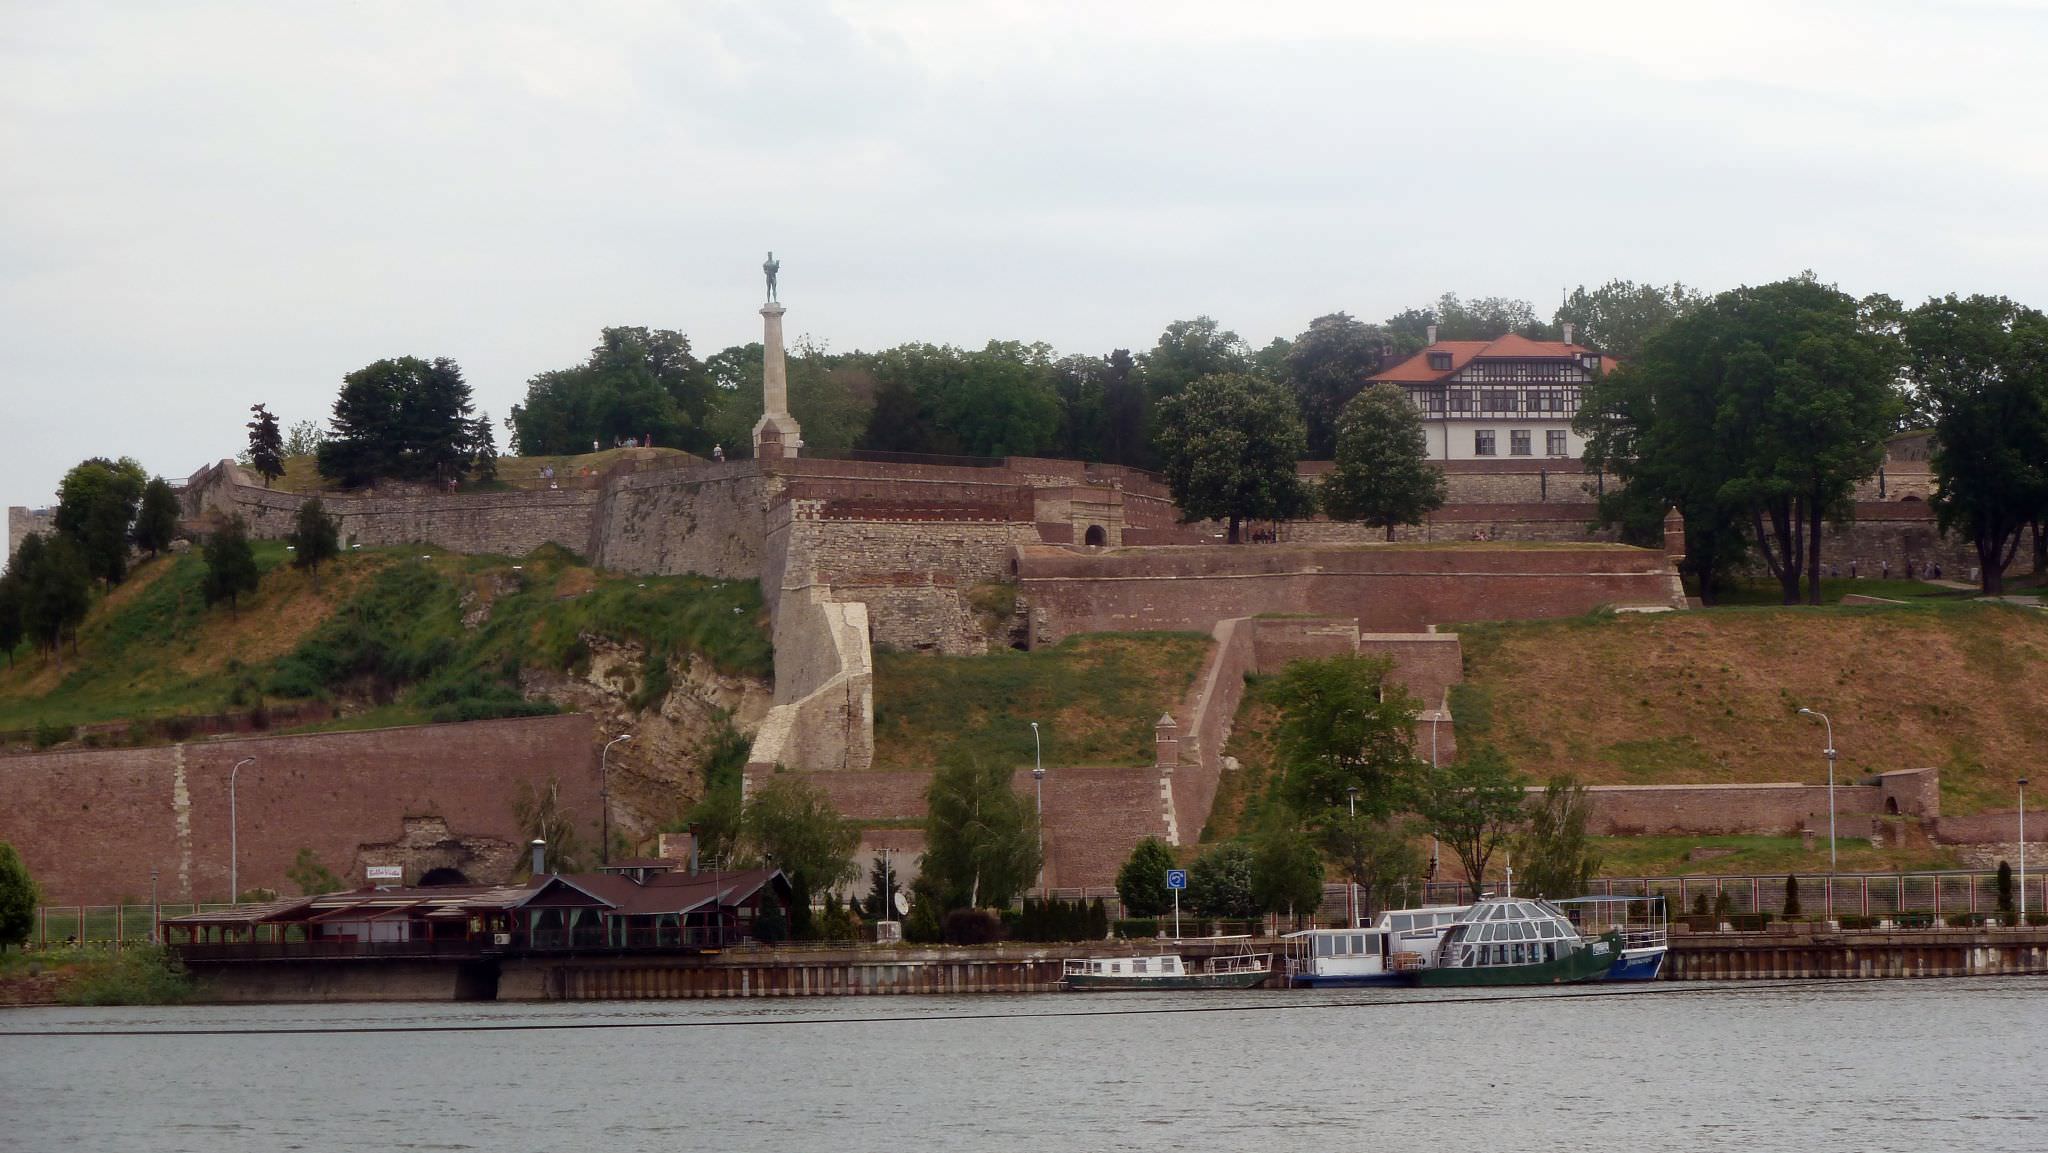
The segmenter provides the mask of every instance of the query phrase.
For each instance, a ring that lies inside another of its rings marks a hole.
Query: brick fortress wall
[[[428,867],[452,865],[479,883],[503,880],[527,840],[513,817],[512,802],[521,783],[540,789],[553,779],[585,845],[598,843],[600,781],[592,721],[582,714],[355,732],[229,739],[151,748],[54,752],[0,757],[0,837],[21,851],[48,904],[83,904],[148,899],[151,868],[159,869],[158,894],[163,901],[225,900],[229,893],[229,778],[235,762],[250,757],[234,783],[240,886],[299,893],[286,874],[304,848],[349,885],[361,884],[365,862],[408,864],[408,881]]]

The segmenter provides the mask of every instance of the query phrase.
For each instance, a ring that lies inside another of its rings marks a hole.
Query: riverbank
[[[598,951],[457,959],[332,956],[196,962],[190,966],[191,997],[208,1002],[251,1003],[418,1001],[596,1001],[942,994],[1030,994],[1056,991],[1066,958],[1172,952],[1191,959],[1241,951],[1281,953],[1283,941],[1227,939],[964,946],[864,945],[756,947],[701,955]],[[1774,925],[1760,932],[1674,933],[1664,976],[1669,980],[1916,978],[2048,974],[2048,927],[1844,930],[1800,922]]]

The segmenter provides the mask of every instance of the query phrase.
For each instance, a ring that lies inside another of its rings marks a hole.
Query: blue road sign
[[[1171,869],[1166,872],[1166,887],[1170,890],[1185,890],[1188,886],[1188,874],[1186,870],[1180,869]]]

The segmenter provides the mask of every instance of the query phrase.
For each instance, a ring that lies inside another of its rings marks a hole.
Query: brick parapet
[[[80,904],[147,899],[152,868],[158,870],[158,896],[164,901],[225,900],[229,890],[229,779],[236,761],[253,758],[235,777],[240,886],[297,893],[286,875],[304,849],[345,881],[360,880],[363,851],[402,838],[407,818],[444,818],[452,835],[493,842],[514,857],[526,838],[511,809],[517,789],[558,783],[560,806],[587,845],[598,839],[600,780],[593,722],[588,716],[567,715],[366,731],[234,738],[151,748],[49,752],[0,757],[0,838],[19,849],[50,904]]]

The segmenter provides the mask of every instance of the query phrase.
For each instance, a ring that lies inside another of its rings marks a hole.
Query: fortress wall
[[[50,533],[54,531],[54,510],[49,508],[32,509],[24,506],[9,506],[8,513],[6,552],[0,556],[0,573],[4,571],[23,540],[29,535],[37,533]]]
[[[241,769],[235,786],[241,886],[298,893],[285,874],[303,848],[347,882],[361,882],[361,846],[399,839],[407,817],[440,816],[455,836],[497,841],[512,859],[526,839],[511,811],[520,782],[543,788],[552,777],[585,845],[596,843],[600,813],[599,765],[589,716],[567,715],[367,731],[229,739],[153,748],[67,751],[0,757],[0,836],[21,851],[48,904],[101,903],[149,897],[151,868],[160,869],[158,895],[163,901],[225,900],[229,891],[229,776],[235,761],[256,758]]]
[[[338,520],[343,547],[424,544],[457,552],[522,556],[549,542],[582,554],[590,547],[591,527],[600,498],[595,490],[561,490],[389,495],[366,494],[322,494],[323,507]],[[233,462],[224,461],[195,473],[182,496],[187,521],[214,522],[235,515],[243,516],[254,539],[281,539],[292,533],[299,508],[310,497],[245,483]]]
[[[828,585],[802,585],[781,590],[774,615],[775,703],[757,731],[749,755],[748,773],[783,767],[822,770],[866,770],[873,762],[873,673],[868,637],[867,605],[836,599]]]
[[[1157,772],[1151,768],[1047,767],[1042,790],[1046,856],[1045,880],[1048,887],[1112,886],[1117,870],[1143,836],[1165,836],[1166,825]],[[857,823],[922,821],[927,811],[925,796],[932,773],[929,772],[800,773],[795,776],[823,792],[842,815]],[[921,829],[868,829],[863,841],[897,848],[923,848]],[[1014,773],[1011,786],[1029,805],[1040,795],[1028,767]],[[900,859],[906,881],[917,873],[915,859]],[[771,777],[756,772],[751,783],[757,789]],[[1193,841],[1193,834],[1183,830],[1182,840]]]
[[[1220,619],[1286,612],[1355,618],[1364,630],[1408,633],[1438,622],[1567,616],[1607,605],[1670,605],[1673,597],[1671,572],[1661,552],[1596,545],[1579,548],[1325,548],[1294,546],[1217,546],[1179,550],[1124,550],[1106,553],[1041,545],[1018,548],[1020,590],[1031,610],[1033,644],[1054,643],[1075,632],[1157,630],[1209,631]]]
[[[1581,503],[1540,503],[1532,504],[1446,504],[1420,524],[1395,526],[1394,541],[1403,543],[1469,540],[1571,542],[1614,542],[1618,537],[1617,530],[1596,526],[1593,506]],[[1385,529],[1356,523],[1338,522],[1319,517],[1309,520],[1288,523],[1282,532],[1286,542],[1296,544],[1381,544],[1387,540]]]
[[[1245,618],[1220,621],[1213,628],[1214,647],[1186,702],[1175,715],[1180,727],[1179,759],[1171,778],[1175,832],[1179,843],[1196,843],[1209,819],[1222,772],[1222,758],[1245,692],[1245,675],[1259,668],[1255,622]]]
[[[1445,476],[1447,504],[1511,504],[1544,503],[1589,504],[1597,500],[1600,484],[1598,477],[1585,471],[1577,460],[1533,457],[1490,460],[1431,461]],[[1298,471],[1305,479],[1318,480],[1335,467],[1331,461],[1302,461]]]
[[[767,507],[777,484],[753,462],[745,461],[615,477],[607,486],[594,516],[588,553],[600,566],[627,572],[666,574],[690,573],[735,580],[757,579],[763,573]]]
[[[1588,791],[1593,810],[1588,832],[1602,836],[1660,835],[1785,835],[1810,827],[1825,837],[1828,820],[1828,787],[1824,784],[1771,783],[1757,784],[1642,786],[1591,786]],[[1868,835],[1867,820],[1847,821],[1847,817],[1863,818],[1884,812],[1883,789],[1875,785],[1838,785],[1834,789],[1837,836]]]
[[[1940,533],[1934,510],[1923,501],[1894,500],[1883,502],[1857,502],[1854,520],[1844,526],[1824,528],[1822,564],[1834,566],[1843,577],[1848,577],[1850,561],[1855,560],[1859,576],[1878,577],[1888,561],[1892,577],[1903,576],[1906,563],[1913,563],[1916,575],[1924,574],[1929,563],[1940,562],[1944,579],[1968,581],[1971,570],[1979,564],[1974,546],[1960,535]],[[2031,530],[2023,532],[2020,545],[2006,571],[2014,573],[2030,571],[2032,539]]]

